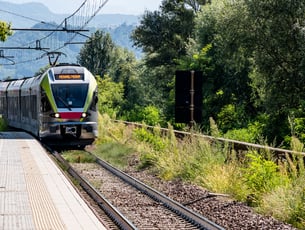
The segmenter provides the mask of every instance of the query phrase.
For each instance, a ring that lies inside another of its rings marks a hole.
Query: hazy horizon
[[[143,14],[147,10],[152,11],[157,10],[161,4],[162,0],[128,0],[130,1],[122,0],[109,0],[101,10],[100,13],[103,14],[126,14],[139,15]],[[69,13],[73,13],[85,0],[51,0],[53,1],[47,0],[1,0],[3,1],[11,3],[19,4],[33,2],[43,3],[46,6],[54,13],[65,14]]]

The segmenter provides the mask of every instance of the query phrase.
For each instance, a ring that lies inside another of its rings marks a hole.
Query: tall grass
[[[219,143],[212,143],[194,135],[177,140],[170,125],[169,128],[170,132],[164,133],[160,131],[160,127],[156,127],[152,130],[127,126],[120,123],[113,123],[107,115],[102,115],[100,121],[100,136],[98,142],[100,151],[105,152],[118,158],[124,159],[128,162],[128,154],[131,154],[139,159],[138,167],[142,169],[148,167],[165,180],[179,179],[191,182],[215,192],[228,194],[238,200],[246,202],[251,205],[258,211],[264,214],[272,215],[280,220],[290,223],[301,229],[305,229],[305,172],[303,158],[288,156],[283,160],[276,164],[271,152],[263,152],[259,153],[252,150],[247,153],[242,157],[227,146]],[[116,146],[118,142],[121,146],[125,146],[127,155],[118,156],[109,149],[109,146]],[[303,145],[296,139],[292,137],[292,149],[299,151],[303,151]]]
[[[305,177],[304,158],[300,156],[296,155],[289,156],[287,153],[284,161],[279,164],[281,175],[281,179],[285,178],[289,178],[289,183],[284,183],[268,193],[266,193],[262,196],[262,200],[261,205],[257,208],[259,212],[265,213],[271,215],[280,220],[290,223],[296,227],[300,229],[305,229]],[[292,150],[299,152],[305,150],[303,145],[297,138],[293,137],[291,139],[291,146]]]

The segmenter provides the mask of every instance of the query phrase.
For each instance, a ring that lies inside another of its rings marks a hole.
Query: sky
[[[128,14],[139,15],[143,14],[145,10],[153,11],[158,9],[161,4],[162,0],[108,0],[105,6],[101,9],[100,13],[113,13]],[[14,3],[39,2],[47,6],[52,12],[57,13],[73,13],[85,0],[3,0]]]

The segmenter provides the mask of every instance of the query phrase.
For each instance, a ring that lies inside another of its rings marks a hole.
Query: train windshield
[[[55,101],[58,108],[67,108],[71,111],[71,108],[80,108],[84,107],[84,105],[86,98],[88,90],[88,84],[53,84],[52,86],[52,90]]]

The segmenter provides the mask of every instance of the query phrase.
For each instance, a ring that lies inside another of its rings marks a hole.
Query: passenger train
[[[31,133],[41,139],[58,136],[62,139],[73,138],[78,140],[83,139],[92,139],[96,138],[98,134],[97,119],[98,115],[97,106],[98,97],[97,90],[97,83],[94,76],[84,67],[72,64],[59,64],[50,68],[42,74],[27,79],[11,80],[0,82],[0,113],[7,121],[9,126],[25,130]]]

